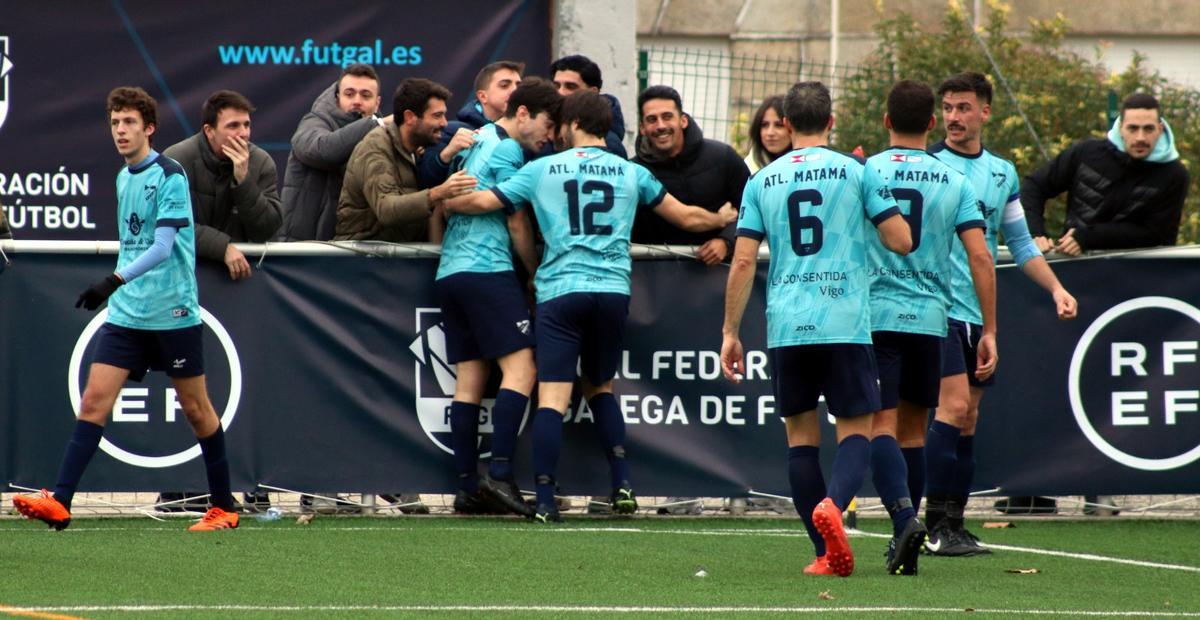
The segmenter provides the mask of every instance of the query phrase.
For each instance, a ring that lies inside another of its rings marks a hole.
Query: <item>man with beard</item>
[[[418,181],[417,162],[423,148],[436,144],[441,131],[446,125],[446,103],[452,94],[444,86],[423,78],[408,78],[401,82],[393,96],[393,120],[371,131],[356,147],[349,160],[339,201],[335,240],[377,240],[397,242],[419,242],[428,240],[433,210],[442,200],[474,187],[474,179],[459,171],[439,185],[428,189],[421,189]]]
[[[699,127],[690,116],[682,112],[681,97],[675,89],[667,86],[651,86],[639,95],[640,132],[633,161],[646,167],[668,191],[683,203],[697,205],[715,212],[724,204],[740,207],[743,190],[750,173],[741,157],[729,146],[715,140],[705,139]],[[720,230],[697,233],[681,230],[649,211],[640,211],[635,222],[632,240],[637,243],[697,245],[696,258],[708,266],[719,264],[731,255],[734,242],[734,229],[732,225]]]

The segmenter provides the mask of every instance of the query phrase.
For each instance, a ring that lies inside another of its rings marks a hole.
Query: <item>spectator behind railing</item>
[[[557,59],[550,65],[550,76],[560,95],[565,97],[581,90],[589,90],[599,93],[603,83],[601,70],[595,62],[584,56],[576,54]],[[612,95],[601,93],[602,97],[610,104],[612,113],[612,124],[605,136],[605,149],[623,159],[629,158],[623,143],[625,132],[625,122],[619,100]],[[543,154],[548,154],[553,151],[544,151]]]
[[[1041,252],[1055,251],[1073,256],[1092,250],[1149,247],[1175,244],[1188,185],[1188,174],[1181,162],[1170,127],[1162,117],[1159,102],[1151,95],[1137,92],[1123,100],[1120,116],[1104,139],[1085,140],[1069,148],[1025,178],[1021,188],[1021,197],[1032,234]],[[1044,223],[1045,201],[1064,192],[1068,192],[1064,232],[1057,240],[1047,238]]]
[[[774,95],[766,98],[756,111],[749,129],[750,151],[744,160],[751,175],[781,156],[791,150],[791,133],[784,123],[783,95]]]
[[[317,240],[326,241],[333,238],[337,214],[337,206],[347,162],[355,147],[370,131],[390,120],[391,116],[377,117],[381,101],[379,76],[369,64],[354,64],[345,68],[337,81],[321,92],[313,103],[311,109],[301,120],[291,139],[292,148],[285,171],[282,193],[283,221],[280,236],[287,241]]]
[[[725,203],[738,209],[749,173],[742,157],[727,144],[704,137],[700,128],[691,117],[682,111],[681,97],[675,89],[667,86],[651,86],[639,95],[640,132],[633,161],[647,167],[670,193],[686,204],[698,205],[716,213]],[[640,243],[696,245],[696,258],[708,266],[719,264],[732,254],[734,225],[729,225],[722,230],[697,233],[680,230],[649,211],[638,212],[633,231],[633,242]]]
[[[440,185],[423,190],[418,181],[417,170],[419,151],[434,145],[446,124],[446,103],[452,94],[444,86],[423,78],[408,78],[401,82],[394,94],[394,120],[371,131],[354,150],[348,163],[339,201],[335,240],[374,240],[398,242],[424,242],[430,238],[431,216],[435,207],[444,199],[474,187],[474,179],[457,172]],[[431,224],[445,226],[440,216]],[[440,230],[435,230],[435,239],[441,240]]]

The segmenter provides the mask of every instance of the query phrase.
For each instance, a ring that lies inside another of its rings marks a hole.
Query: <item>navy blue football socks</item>
[[[624,447],[626,434],[625,422],[616,399],[612,393],[601,393],[588,400],[589,406],[594,415],[596,427],[606,457],[610,465],[611,487],[615,489],[627,485],[629,481],[629,468]]]
[[[808,534],[814,546],[816,557],[824,556],[826,551],[824,539],[816,529],[812,521],[812,513],[817,504],[827,496],[819,459],[819,448],[815,446],[796,446],[788,448],[788,473],[794,506],[802,519]]]
[[[957,458],[957,446],[960,435],[960,429],[936,419],[930,426],[928,433],[925,447],[927,468],[927,495],[931,497],[936,496],[944,496],[949,493],[956,467],[955,462]]]
[[[521,421],[530,398],[515,391],[501,388],[498,392],[492,412],[493,433],[491,443],[492,456],[489,465],[489,474],[494,480],[511,480],[513,475],[511,462],[516,448]]]
[[[453,450],[460,491],[472,494],[478,492],[478,432],[480,405],[458,401],[452,401],[450,407],[451,446]]]
[[[976,464],[974,454],[974,435],[960,435],[956,447],[956,454],[957,458],[949,489],[949,495],[953,498],[961,497],[964,501],[969,495]]]
[[[870,461],[870,444],[866,437],[859,434],[847,436],[839,445],[832,467],[831,478],[828,487],[829,497],[834,501],[838,508],[844,511],[861,487]]]
[[[229,512],[235,511],[235,501],[231,493],[231,478],[226,453],[225,439],[222,426],[218,424],[216,431],[206,437],[197,439],[202,451],[210,493],[210,501],[213,506]]]
[[[926,470],[926,460],[924,447],[901,448],[908,474],[907,483],[914,511],[919,511],[925,486]]]
[[[915,510],[911,503],[908,486],[908,475],[903,455],[896,439],[888,435],[879,435],[870,442],[871,466],[875,488],[893,520],[894,535],[898,536],[910,519],[915,516]]]
[[[562,443],[563,417],[558,411],[548,408],[539,408],[535,414],[533,422],[533,468],[535,476],[537,504],[541,506],[555,506],[554,498],[555,488],[554,481]]]
[[[77,420],[73,433],[64,453],[53,495],[56,500],[69,510],[79,482],[87,466],[94,454],[101,439],[104,427],[84,420]]]

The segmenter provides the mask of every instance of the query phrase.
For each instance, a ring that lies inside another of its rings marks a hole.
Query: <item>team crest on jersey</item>
[[[819,153],[813,153],[809,154],[799,154],[791,155],[791,163],[804,163],[819,160],[823,154]]]
[[[899,154],[893,154],[889,157],[891,162],[898,162],[917,163],[923,161],[922,156]]]
[[[130,233],[135,236],[140,235],[145,221],[140,218],[136,213],[132,213],[126,221]]]
[[[1006,181],[1007,175],[1003,172],[993,172],[991,173],[997,187],[1003,187]]]
[[[148,203],[153,203],[155,199],[157,190],[157,185],[145,185],[144,188],[145,201]]]

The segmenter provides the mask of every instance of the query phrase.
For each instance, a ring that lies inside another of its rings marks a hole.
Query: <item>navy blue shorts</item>
[[[872,334],[875,355],[878,368],[881,400],[881,409],[892,409],[897,407],[899,400],[930,408],[937,407],[941,381],[943,338],[937,336],[889,331],[877,331]]]
[[[855,417],[876,412],[880,409],[880,395],[876,362],[871,345],[859,344],[818,344],[770,348],[772,379],[777,409],[781,417],[794,416],[817,408],[819,397],[824,394],[829,413],[837,417]]]
[[[534,345],[533,326],[526,298],[513,271],[492,273],[457,273],[436,281],[446,342],[447,362],[452,363],[480,359],[496,359],[511,353]]]
[[[942,377],[948,377],[966,373],[969,385],[977,387],[988,387],[995,384],[995,373],[984,381],[980,381],[975,377],[977,348],[982,332],[982,326],[953,319],[948,319],[948,334],[943,341],[942,368]]]
[[[629,295],[615,293],[570,293],[538,304],[537,309],[536,359],[539,380],[546,382],[573,382],[576,377],[577,362],[582,376],[594,386],[602,385],[613,378],[618,368],[629,305]]]
[[[131,380],[142,381],[148,370],[163,371],[170,377],[183,378],[203,375],[202,325],[170,330],[145,330],[128,328],[105,322],[98,331],[92,362],[105,364],[129,370]]]

